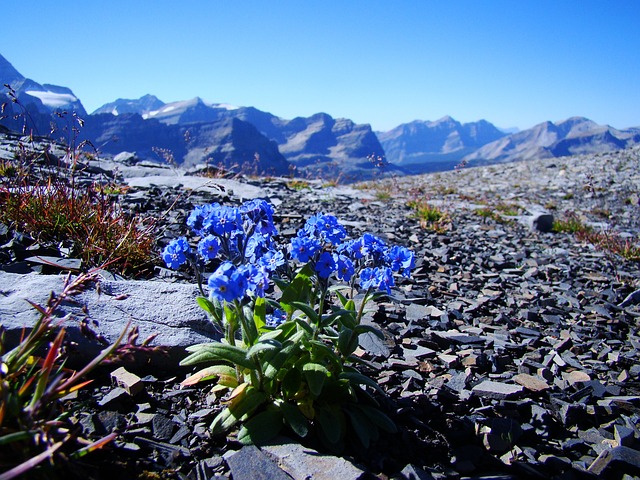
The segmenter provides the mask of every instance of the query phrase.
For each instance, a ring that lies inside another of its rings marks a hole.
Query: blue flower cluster
[[[223,261],[209,278],[208,283],[212,296],[220,300],[231,301],[241,299],[246,295],[264,296],[269,280],[269,275],[285,262],[284,255],[274,248],[273,237],[278,233],[273,221],[273,206],[264,200],[250,200],[239,207],[225,206],[215,203],[196,207],[187,218],[187,224],[191,231],[200,238],[196,251],[192,251],[185,237],[178,238],[169,243],[162,252],[163,259],[169,268],[176,269],[188,261],[205,264],[219,258]]]
[[[200,239],[195,252],[191,250],[186,238],[182,237],[170,242],[161,253],[168,268],[177,269],[189,260],[197,265],[219,259],[223,261],[208,279],[208,285],[212,298],[229,302],[243,299],[246,295],[264,297],[271,277],[290,260],[312,265],[319,279],[326,281],[333,275],[339,280],[355,285],[356,275],[359,286],[364,289],[374,289],[389,292],[394,283],[394,272],[408,277],[415,264],[413,252],[401,246],[387,246],[383,240],[371,234],[366,234],[354,240],[346,240],[347,232],[334,215],[317,214],[308,219],[304,226],[291,241],[285,251],[280,250],[274,239],[277,230],[273,222],[273,207],[265,200],[252,200],[238,207],[222,206],[217,203],[196,207],[187,218],[187,225]],[[270,323],[275,324],[282,320],[282,315],[275,311],[270,318]]]
[[[311,262],[319,278],[327,279],[334,273],[339,280],[351,282],[355,273],[359,272],[358,285],[364,289],[375,289],[390,292],[395,283],[393,274],[397,272],[408,278],[415,263],[413,252],[399,245],[388,247],[382,239],[367,233],[356,239],[345,241],[346,232],[335,216],[318,214],[309,219],[290,244],[291,257],[302,263]]]

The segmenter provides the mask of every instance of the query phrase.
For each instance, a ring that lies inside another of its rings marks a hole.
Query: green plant
[[[293,179],[287,182],[287,187],[293,190],[300,191],[300,190],[309,189],[310,185],[308,181],[297,179]]]
[[[585,224],[577,214],[573,212],[566,212],[564,218],[554,220],[552,228],[552,231],[556,233],[570,233],[575,234],[580,232],[585,233],[591,231],[591,227]]]
[[[408,201],[408,206],[414,210],[415,219],[417,218],[421,227],[425,229],[440,232],[446,231],[450,225],[450,218],[448,214],[436,206],[430,204],[427,200],[421,199],[417,199]]]
[[[285,248],[274,242],[276,230],[272,220],[272,207],[265,201],[253,201],[236,208],[211,205],[196,208],[189,217],[187,224],[201,238],[195,254],[184,237],[171,242],[162,253],[168,267],[177,268],[188,261],[199,270],[208,262],[225,259],[211,275],[207,283],[211,295],[198,297],[198,302],[222,332],[223,341],[189,346],[190,355],[182,361],[183,365],[207,364],[185,380],[182,385],[194,385],[202,381],[217,380],[214,391],[231,391],[224,401],[226,405],[210,425],[213,433],[222,435],[241,423],[237,438],[244,443],[264,443],[286,427],[302,438],[313,432],[331,449],[342,450],[347,438],[356,437],[365,448],[378,438],[380,431],[395,432],[395,425],[380,409],[373,394],[382,392],[379,386],[356,368],[360,361],[354,354],[361,334],[383,335],[378,330],[361,322],[368,304],[390,289],[394,282],[394,271],[408,276],[414,263],[413,254],[402,246],[389,247],[377,237],[367,234],[355,240],[346,240],[346,231],[333,215],[312,216]],[[358,286],[363,295],[356,297]],[[277,288],[270,290],[270,280]]]
[[[640,245],[637,240],[629,238],[622,238],[617,234],[613,232],[595,232],[587,230],[577,232],[577,238],[581,240],[586,241],[605,251],[618,255],[628,260],[635,261],[640,261]]]
[[[0,221],[9,224],[19,231],[30,234],[38,241],[47,242],[70,241],[72,254],[82,259],[88,268],[106,264],[121,273],[140,273],[142,269],[149,266],[154,258],[153,249],[155,245],[154,228],[153,223],[125,213],[116,200],[111,197],[103,187],[90,186],[86,188],[81,188],[63,181],[59,178],[50,177],[45,182],[23,183],[11,186],[0,186]]]
[[[65,329],[57,329],[53,320],[60,304],[79,292],[95,277],[91,275],[82,275],[72,280],[68,277],[63,290],[59,295],[52,294],[46,307],[31,303],[41,315],[29,333],[24,336],[16,347],[5,353],[6,341],[4,331],[0,330],[0,469],[4,470],[0,478],[6,480],[20,476],[46,462],[51,466],[56,466],[57,460],[77,459],[113,440],[116,434],[111,434],[95,442],[79,441],[69,418],[71,412],[65,410],[62,405],[63,397],[87,385],[91,380],[85,380],[90,372],[113,354],[128,329],[128,325],[114,344],[104,350],[92,361],[78,372],[64,368],[65,351],[64,347]],[[46,353],[43,358],[38,357],[42,352]]]

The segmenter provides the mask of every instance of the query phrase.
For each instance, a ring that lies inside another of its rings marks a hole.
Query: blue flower
[[[256,232],[248,239],[247,244],[245,248],[245,256],[250,262],[255,263],[263,254],[268,248],[270,241],[270,237],[266,235]]]
[[[208,235],[199,242],[198,247],[198,252],[200,256],[203,260],[210,260],[215,259],[220,249],[220,240],[213,235]]]
[[[217,203],[213,203],[200,206],[196,206],[190,214],[186,222],[190,229],[195,233],[199,235],[202,235],[206,233],[212,233],[203,231],[205,221],[212,211],[213,211],[221,206]]]
[[[360,287],[367,290],[376,286],[376,269],[369,267],[363,269],[360,273],[359,282]]]
[[[386,291],[389,295],[391,292],[391,287],[395,284],[394,282],[393,273],[390,267],[375,267],[373,268],[369,267],[362,270],[360,274],[360,285],[362,289],[367,289],[375,288],[382,291]]]
[[[308,235],[332,244],[339,244],[346,236],[346,231],[342,225],[338,221],[336,217],[332,215],[316,214],[309,218],[303,227],[303,231]]]
[[[317,273],[320,278],[328,278],[333,272],[336,268],[336,264],[331,253],[325,251],[321,254],[316,263],[315,268]]]
[[[191,250],[185,237],[181,237],[173,240],[163,249],[162,257],[168,268],[177,269],[187,261],[187,255],[191,253]]]
[[[392,270],[390,267],[378,268],[376,274],[376,278],[377,288],[381,291],[386,291],[388,295],[391,293],[391,287],[395,284]]]
[[[246,290],[251,294],[260,297],[264,297],[269,281],[268,277],[264,270],[252,264],[244,264],[238,267],[238,271],[246,280],[247,285]]]
[[[362,243],[367,254],[371,256],[376,266],[380,266],[383,262],[386,251],[386,246],[383,240],[378,237],[369,233],[365,233],[361,238]]]
[[[291,241],[291,256],[302,263],[308,262],[317,252],[320,248],[320,243],[316,239],[303,236],[293,237]]]
[[[350,281],[355,271],[354,263],[346,256],[341,254],[334,255],[334,259],[336,263],[336,270],[338,279],[348,282]]]
[[[216,271],[209,277],[208,284],[211,296],[216,299],[230,302],[243,298],[247,289],[247,282],[246,278],[232,263],[227,261],[220,265]]]
[[[254,199],[243,204],[240,208],[240,212],[247,220],[249,224],[246,230],[248,233],[251,228],[255,227],[255,231],[263,235],[277,235],[277,230],[273,221],[273,215],[274,211],[272,205],[266,201],[261,199]]]
[[[285,263],[284,254],[280,251],[270,250],[266,252],[259,258],[258,263],[260,266],[269,272],[275,272],[277,268]]]
[[[270,327],[276,327],[283,323],[287,318],[286,312],[280,309],[276,309],[270,314],[266,314],[266,325]]]
[[[236,231],[242,231],[241,227],[242,223],[239,209],[235,207],[226,207],[222,206],[212,210],[203,222],[203,228],[209,233],[213,233],[221,236]]]
[[[402,275],[406,277],[410,277],[411,270],[415,265],[415,260],[413,252],[406,248],[405,247],[396,245],[389,249],[386,255],[386,260],[394,272],[401,272]]]

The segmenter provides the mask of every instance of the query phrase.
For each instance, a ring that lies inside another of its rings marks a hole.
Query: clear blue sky
[[[618,128],[640,126],[640,1],[634,0],[404,0],[319,0],[271,1],[173,0],[47,1],[18,1],[3,6],[0,51],[22,74],[37,81],[70,87],[90,112],[117,98],[136,98],[151,92],[166,103],[199,96],[209,101],[256,107],[287,119],[322,112],[372,125],[375,130],[386,130],[416,119],[433,121],[447,114],[464,123],[485,118],[498,126],[528,128],[545,120],[558,121],[578,114]]]

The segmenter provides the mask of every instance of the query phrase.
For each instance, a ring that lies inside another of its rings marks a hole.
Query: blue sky
[[[558,121],[578,114],[620,129],[640,125],[640,2],[636,0],[518,0],[384,1],[380,0],[270,1],[174,0],[46,1],[15,1],[8,10],[5,4],[0,40],[0,53],[24,75],[39,82],[71,87],[89,112],[117,98],[136,98],[151,92],[166,103],[199,96],[208,101],[255,107],[288,119],[320,112],[369,124],[376,130],[386,130],[413,120],[435,120],[447,114],[464,123],[485,118],[500,127],[528,128],[545,120]]]

